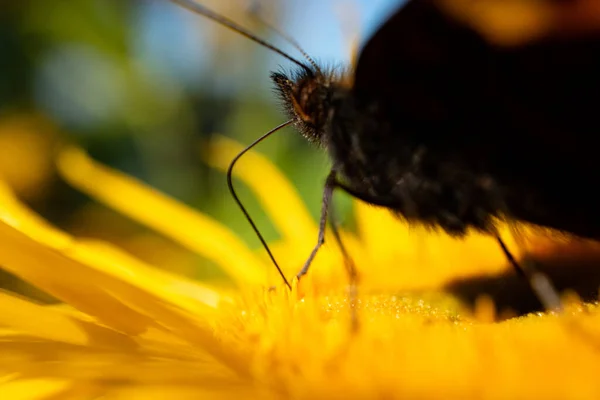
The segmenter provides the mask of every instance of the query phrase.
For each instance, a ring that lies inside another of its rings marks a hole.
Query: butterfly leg
[[[334,218],[333,204],[330,209],[329,218],[329,223],[335,239],[339,247],[343,257],[345,261],[347,271],[351,284],[356,284],[358,280],[358,273],[355,266],[353,261],[346,249],[341,238],[336,222]]]
[[[519,264],[516,260],[507,247],[496,228],[492,228],[490,234],[495,237],[508,260],[517,274],[526,280],[534,294],[541,303],[546,311],[551,311],[562,312],[563,305],[558,292],[551,280],[546,274],[537,269],[532,261],[526,257]],[[518,247],[527,252],[527,247],[523,235],[514,224],[510,224],[509,227]],[[504,211],[504,215],[510,217],[509,209],[506,203],[502,200],[502,196],[497,187],[492,183],[491,189],[497,202],[498,208]]]
[[[317,242],[310,255],[303,267],[297,274],[298,280],[309,271],[308,270],[318,251],[325,241],[325,232],[328,219],[331,230],[342,254],[349,279],[349,302],[351,309],[351,326],[353,331],[358,330],[358,319],[356,309],[357,287],[358,275],[354,264],[342,240],[335,220],[332,199],[334,191],[339,185],[337,181],[337,175],[335,170],[332,170],[327,177],[323,194],[321,214],[319,222],[319,229]]]
[[[526,279],[529,285],[546,310],[560,312],[564,309],[558,292],[547,275],[537,269],[532,262],[525,259],[520,265],[511,253],[497,231],[493,233],[503,252],[514,269],[519,275]]]
[[[322,204],[317,243],[314,247],[301,270],[297,274],[296,276],[298,280],[307,273],[318,251],[325,241],[325,231],[327,223],[329,209],[333,193],[337,185],[336,173],[334,169],[327,176],[323,194]]]

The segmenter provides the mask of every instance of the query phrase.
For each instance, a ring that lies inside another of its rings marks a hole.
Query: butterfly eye
[[[306,112],[304,107],[305,101],[304,95],[300,92],[300,99],[293,95],[290,98],[295,114],[305,123],[310,124],[314,124],[314,119]]]

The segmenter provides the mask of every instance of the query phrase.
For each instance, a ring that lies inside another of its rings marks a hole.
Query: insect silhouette
[[[365,202],[386,208],[410,222],[440,228],[451,235],[462,236],[471,228],[494,236],[513,267],[526,278],[547,309],[561,309],[560,301],[549,280],[530,265],[518,265],[498,234],[494,220],[522,221],[555,229],[578,237],[600,239],[600,192],[595,188],[598,160],[595,134],[600,127],[596,111],[600,87],[600,24],[578,29],[576,24],[539,31],[533,40],[504,44],[485,35],[466,19],[460,19],[448,6],[453,0],[410,0],[400,7],[368,41],[362,50],[351,79],[347,80],[323,70],[307,56],[308,63],[298,61],[226,19],[191,1],[171,0],[229,27],[286,57],[298,66],[295,74],[272,73],[271,77],[290,120],[253,143],[249,148],[283,126],[293,124],[303,136],[326,150],[333,163],[325,184],[317,244],[297,277],[306,274],[324,238],[332,195],[338,188]],[[560,12],[588,0],[545,0],[545,5]],[[232,190],[235,197],[276,265],[267,245]],[[231,169],[243,151],[230,165],[229,180],[231,189]]]

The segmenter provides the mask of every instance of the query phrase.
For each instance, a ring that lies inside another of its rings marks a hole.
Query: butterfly
[[[600,9],[589,0],[501,1],[493,0],[410,0],[398,8],[365,44],[350,80],[324,70],[310,59],[304,64],[275,49],[299,66],[293,75],[277,72],[270,74],[290,121],[305,138],[326,150],[333,164],[325,183],[317,244],[297,277],[304,276],[323,241],[333,192],[340,189],[372,205],[384,207],[410,222],[435,227],[460,238],[471,228],[494,236],[517,271],[526,277],[547,308],[560,308],[560,302],[547,277],[531,268],[517,263],[498,234],[495,224],[497,220],[522,221],[585,238],[600,239],[600,196],[594,185],[597,174],[595,136],[600,124],[596,114],[596,103],[600,90]],[[532,20],[521,25],[514,23],[502,33],[501,24],[485,23],[486,10],[505,11],[508,6],[522,7]],[[208,15],[204,9],[199,12],[237,30],[261,44],[271,47],[221,16]],[[192,9],[192,1],[172,0]],[[544,8],[527,9],[533,3]],[[581,12],[583,6],[593,12]]]

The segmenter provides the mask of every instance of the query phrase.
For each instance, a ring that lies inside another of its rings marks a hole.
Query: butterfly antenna
[[[249,31],[233,21],[209,9],[193,0],[169,0],[172,2],[180,6],[205,17],[242,35],[260,45],[275,52],[309,72],[312,72],[308,66],[284,52],[275,46],[264,40],[258,37]],[[312,60],[309,59],[312,65],[314,65]]]
[[[260,5],[258,1],[253,1],[251,9],[251,13],[256,20],[261,24],[281,37],[285,40],[301,53],[304,58],[310,63],[317,73],[322,74],[322,72],[317,63],[308,54],[295,39],[290,36],[281,30],[272,25],[262,18],[260,14]]]
[[[277,262],[265,240],[244,206],[238,197],[233,186],[232,175],[233,168],[237,161],[247,152],[272,134],[285,127],[293,123],[293,120],[289,120],[266,133],[257,139],[234,157],[229,166],[227,172],[227,182],[230,193],[248,221],[263,246],[287,287],[291,290],[291,286],[285,275]]]

